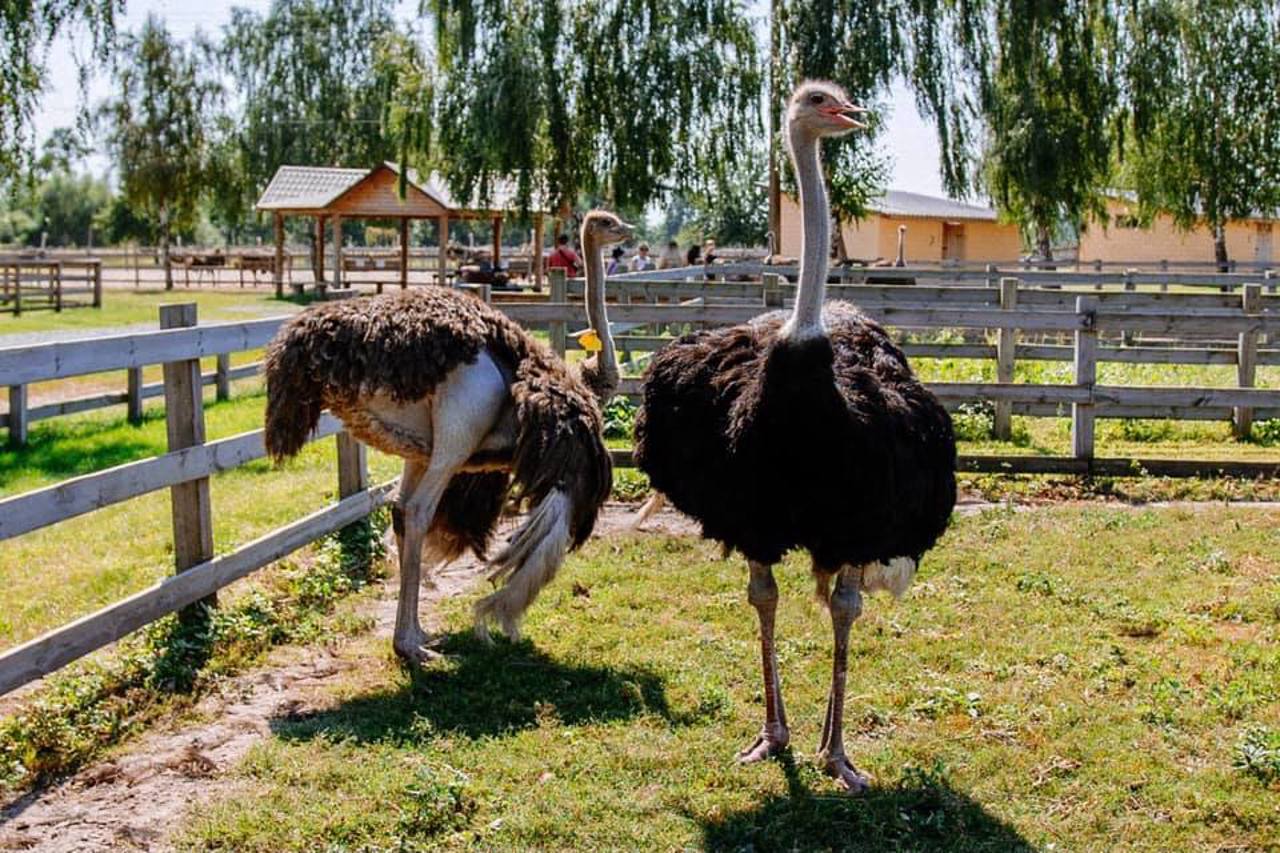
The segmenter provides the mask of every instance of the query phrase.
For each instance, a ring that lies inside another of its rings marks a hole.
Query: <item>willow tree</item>
[[[1126,100],[1131,116],[1132,142],[1126,150],[1125,173],[1137,193],[1144,218],[1166,211],[1183,229],[1207,222],[1214,236],[1215,259],[1222,270],[1228,266],[1225,223],[1280,208],[1280,13],[1274,0],[1133,0],[1125,21],[1125,66]]]
[[[207,128],[221,90],[205,73],[198,53],[173,38],[160,20],[150,15],[138,34],[125,38],[117,79],[117,94],[102,107],[108,126],[108,139],[119,173],[122,195],[134,206],[146,212],[157,229],[160,238],[167,290],[174,286],[168,252],[173,231],[192,225],[200,199],[206,190],[208,151]]]
[[[1079,230],[1088,215],[1105,215],[1104,192],[1108,187],[1114,136],[1113,127],[1118,92],[1111,66],[1115,36],[1114,18],[1108,0],[1065,0],[1053,3],[1028,3],[1021,0],[997,0],[994,5],[994,42],[990,60],[976,62],[980,109],[989,135],[983,151],[984,173],[980,183],[1004,214],[1031,231],[1040,258],[1052,259],[1051,238],[1056,225],[1064,222]]]
[[[975,60],[980,64],[988,32],[983,4],[958,0],[883,0],[853,4],[839,0],[775,0],[773,11],[777,25],[777,68],[772,111],[781,111],[783,97],[798,80],[811,77],[830,79],[842,85],[855,100],[873,108],[870,130],[827,142],[824,154],[833,210],[844,219],[863,215],[868,200],[882,192],[888,164],[876,154],[876,140],[884,124],[880,118],[889,104],[885,100],[895,79],[903,78],[914,93],[916,108],[934,123],[941,151],[939,170],[947,191],[962,194],[971,186],[971,144],[976,125],[967,85]]]
[[[219,146],[217,162],[223,186],[228,188],[218,202],[226,220],[236,208],[236,195],[245,211],[281,164],[369,166],[394,156],[396,150],[383,131],[384,89],[380,87],[375,67],[379,46],[396,31],[391,0],[274,0],[265,16],[243,8],[234,9],[221,41],[221,57],[240,94],[240,107]]]
[[[434,61],[439,65],[432,98],[411,106],[405,124],[434,129],[411,146],[413,157],[437,165],[459,196],[487,198],[500,180],[513,179],[520,206],[536,203],[566,213],[582,194],[596,194],[621,207],[640,207],[675,190],[703,190],[737,169],[759,135],[760,70],[752,24],[739,0],[674,0],[665,4],[639,0],[511,0],[433,0],[423,5],[436,30]]]
[[[88,61],[108,62],[114,40],[116,16],[123,11],[124,0],[5,0],[0,6],[0,179],[12,179],[29,163],[34,140],[31,120],[36,105],[45,87],[50,46],[58,36],[86,36],[89,49]],[[82,90],[87,81],[88,68],[83,65],[79,68]]]

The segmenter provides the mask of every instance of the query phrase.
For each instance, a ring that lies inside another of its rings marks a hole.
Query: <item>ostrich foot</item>
[[[738,763],[743,764],[755,763],[779,755],[786,750],[789,743],[789,732],[785,726],[777,726],[772,728],[765,726],[752,744],[738,753]]]
[[[824,772],[835,780],[837,785],[853,796],[864,793],[870,788],[870,778],[858,772],[845,755],[841,753],[826,755],[820,753],[818,757],[823,763]]]
[[[419,629],[405,633],[402,637],[398,635],[393,639],[393,648],[397,656],[408,663],[421,665],[440,659],[443,655],[431,647],[437,641]]]

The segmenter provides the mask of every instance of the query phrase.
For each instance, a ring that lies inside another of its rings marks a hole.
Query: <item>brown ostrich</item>
[[[476,604],[477,632],[487,637],[486,622],[496,621],[510,638],[517,638],[519,618],[560,567],[567,551],[586,540],[611,489],[611,461],[602,439],[601,401],[612,395],[619,378],[607,317],[600,254],[605,246],[628,239],[633,229],[610,212],[594,211],[585,216],[580,233],[587,259],[586,303],[590,321],[601,350],[574,370],[500,311],[461,291],[436,287],[316,305],[286,322],[268,348],[265,371],[267,380],[266,447],[276,460],[297,454],[328,407],[360,441],[405,460],[394,521],[399,549],[400,591],[393,645],[398,655],[417,662],[433,656],[417,615],[421,567],[450,561],[469,548],[483,558],[512,487],[531,503],[531,513],[491,562],[491,580],[506,584]]]
[[[803,221],[803,240],[795,309],[770,313],[740,326],[696,332],[673,342],[655,356],[646,372],[643,403],[636,421],[635,460],[657,490],[678,509],[702,523],[703,535],[743,554],[750,565],[748,599],[759,615],[766,718],[759,737],[738,756],[744,762],[760,761],[785,749],[790,741],[774,650],[774,623],[778,592],[771,568],[789,549],[802,548],[810,552],[819,596],[831,614],[835,648],[832,679],[819,756],[827,773],[852,792],[868,785],[845,755],[842,733],[849,631],[862,609],[862,593],[882,588],[900,595],[912,581],[919,560],[945,530],[954,505],[956,452],[951,420],[937,400],[913,375],[903,354],[880,326],[846,302],[824,303],[830,241],[830,216],[820,162],[819,140],[863,126],[854,117],[860,112],[837,85],[806,81],[792,94],[787,111],[788,148],[796,170]]]

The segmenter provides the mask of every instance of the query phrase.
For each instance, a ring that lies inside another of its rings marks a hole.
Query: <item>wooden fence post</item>
[[[347,432],[343,431],[337,435],[338,488],[340,498],[345,498],[362,491],[368,487],[367,448]]]
[[[273,237],[274,243],[273,266],[273,281],[276,299],[282,299],[284,295],[284,228],[283,217],[281,213],[277,212],[273,214]]]
[[[1237,362],[1238,384],[1240,388],[1251,388],[1255,385],[1258,356],[1258,333],[1251,331],[1243,331],[1239,334],[1238,343]],[[1236,438],[1242,440],[1250,438],[1253,420],[1253,410],[1247,406],[1234,408],[1233,431]],[[1262,287],[1258,284],[1245,284],[1243,288],[1242,307],[1243,313],[1250,316],[1261,312]]]
[[[63,308],[62,275],[62,267],[61,262],[55,262],[51,267],[52,280],[51,282],[53,290],[55,312],[60,313]]]
[[[98,308],[102,307],[103,288],[102,267],[102,262],[98,261],[93,264],[93,307]]]
[[[998,331],[997,348],[997,382],[1005,384],[1013,382],[1015,369],[1016,330],[1011,328],[1003,328]],[[993,428],[994,437],[998,440],[1007,441],[1011,439],[1012,411],[1012,401],[996,401],[995,406]],[[1002,310],[1011,311],[1017,307],[1018,279],[1013,277],[1006,277],[1000,279],[1000,305]]]
[[[562,305],[567,303],[567,293],[566,270],[560,266],[550,270],[548,275],[549,283],[549,300],[551,304]],[[565,356],[567,344],[566,322],[562,319],[551,321],[548,326],[550,344],[554,352],[562,358]]]
[[[215,382],[216,400],[225,402],[230,396],[230,353],[220,353],[216,357]]]
[[[1000,280],[997,277],[997,268],[995,264],[988,263],[985,268],[986,276],[986,286],[990,288],[994,288],[998,286]]]
[[[171,499],[175,569],[180,572],[214,558],[209,478],[204,477],[171,487]],[[167,363],[163,365],[168,447],[170,452],[205,443],[205,429],[200,360],[194,358]],[[197,305],[193,303],[160,306],[160,325],[162,329],[197,326]],[[180,616],[183,620],[200,619],[200,611],[196,605],[183,611]],[[211,606],[216,605],[216,594],[199,602]]]
[[[1076,386],[1092,390],[1096,382],[1097,362],[1097,344],[1096,314],[1098,299],[1092,296],[1079,296],[1076,303],[1076,312],[1083,321],[1083,327],[1076,329],[1074,341],[1074,376]],[[1090,403],[1073,403],[1072,408],[1072,437],[1073,457],[1091,462],[1094,454],[1094,405]]]
[[[1278,290],[1276,271],[1268,269],[1264,271],[1264,279],[1267,284],[1268,291],[1272,294],[1276,294]]]
[[[27,386],[23,384],[9,386],[9,412],[8,417],[9,443],[14,446],[25,446],[28,440],[29,419],[28,396]]]
[[[763,303],[766,308],[783,308],[782,282],[783,278],[780,274],[772,273],[767,273],[762,276],[763,288]]]
[[[137,424],[142,421],[143,413],[143,369],[139,367],[127,368],[128,383],[127,394],[127,418],[130,423]]]

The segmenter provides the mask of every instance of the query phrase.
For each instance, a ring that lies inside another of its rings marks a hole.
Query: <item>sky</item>
[[[938,169],[939,151],[934,127],[917,114],[910,91],[900,83],[895,85],[888,100],[892,110],[880,143],[883,152],[889,155],[892,167],[889,188],[933,195],[943,195]],[[181,39],[190,38],[198,30],[215,35],[229,19],[234,6],[246,7],[265,12],[270,0],[171,0],[128,0],[121,30],[138,29],[148,14],[153,12],[166,21],[171,32]],[[79,46],[64,38],[55,43],[50,54],[49,83],[34,117],[37,134],[42,141],[54,128],[74,124],[81,99],[75,63],[70,59]],[[88,103],[95,104],[112,94],[110,78],[100,75],[91,80],[88,91]],[[107,170],[107,160],[100,153],[90,157],[89,168],[102,175]],[[417,5],[416,0],[398,0],[399,11],[405,18],[414,15]]]

